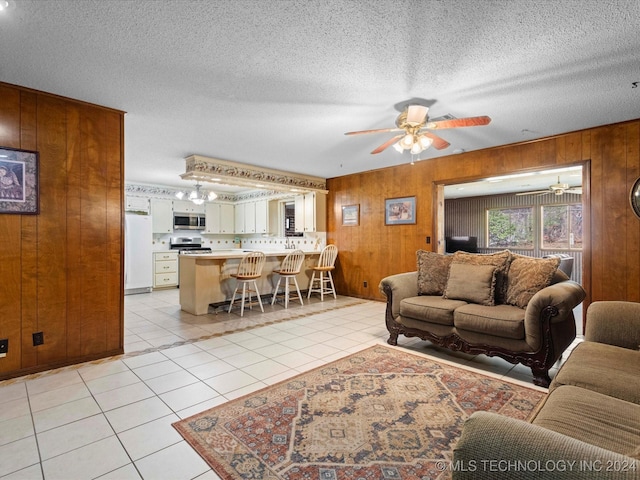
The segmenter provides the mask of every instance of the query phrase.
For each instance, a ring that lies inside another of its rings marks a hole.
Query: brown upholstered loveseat
[[[488,412],[476,412],[464,424],[462,435],[454,449],[453,480],[477,479],[506,480],[529,479],[533,480],[596,479],[640,479],[640,304],[620,301],[593,302],[588,308],[585,340],[576,347],[554,377],[548,395],[529,423]]]
[[[572,310],[586,298],[583,288],[558,269],[560,258],[534,258],[517,255],[506,250],[492,254],[471,254],[462,252],[446,255],[423,251],[417,251],[417,271],[392,275],[381,280],[380,289],[387,296],[386,325],[390,335],[387,343],[397,346],[398,336],[418,337],[444,347],[469,353],[498,356],[512,363],[520,363],[531,368],[535,384],[547,387],[550,381],[549,370],[576,337],[575,319]]]

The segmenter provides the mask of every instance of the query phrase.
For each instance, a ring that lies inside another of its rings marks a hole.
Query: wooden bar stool
[[[313,273],[308,292],[308,297],[309,299],[313,291],[319,293],[323,302],[325,294],[333,293],[334,298],[337,298],[331,272],[335,269],[334,265],[338,252],[336,245],[327,245],[322,251],[319,258],[318,263],[313,269]],[[313,284],[317,281],[317,286]],[[316,279],[316,272],[318,276]]]
[[[245,303],[247,297],[250,310],[252,306],[251,296],[254,291],[262,312],[264,312],[263,306],[261,301],[257,283],[257,279],[261,277],[263,268],[265,261],[265,255],[263,252],[255,251],[246,254],[241,260],[236,273],[230,275],[238,280],[231,299],[228,312],[230,313],[234,302],[236,298],[236,293],[242,284],[241,312],[239,316],[243,316]]]
[[[273,273],[279,274],[279,278],[273,294],[271,305],[273,305],[276,300],[281,281],[284,280],[284,293],[283,291],[285,309],[288,308],[290,288],[292,280],[302,306],[304,304],[296,277],[300,272],[305,256],[304,252],[298,249],[291,252],[284,258],[279,268],[273,270]]]

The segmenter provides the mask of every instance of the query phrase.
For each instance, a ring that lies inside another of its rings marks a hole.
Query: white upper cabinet
[[[173,233],[173,201],[164,199],[151,199],[150,203],[151,207],[152,225],[152,229],[153,233]]]
[[[179,213],[196,213],[205,214],[205,204],[197,205],[192,202],[188,200],[173,200],[173,208],[174,212]]]
[[[234,205],[230,204],[216,203],[209,203],[205,205],[206,225],[205,233],[216,234],[233,234],[234,233],[235,218]]]
[[[125,201],[125,210],[129,212],[143,212],[149,214],[150,210],[150,199],[145,197],[141,197],[131,196],[127,195]]]
[[[269,233],[269,204],[267,200],[260,200],[255,202],[255,233]]]
[[[303,195],[297,195],[295,198],[295,226],[296,232],[309,232],[326,231],[326,195],[321,193],[310,192]]]

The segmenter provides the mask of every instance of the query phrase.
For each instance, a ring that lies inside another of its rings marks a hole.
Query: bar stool
[[[338,252],[336,245],[327,245],[321,252],[317,265],[313,267],[313,272],[308,292],[308,299],[314,291],[320,293],[321,301],[323,301],[324,294],[332,293],[335,299],[337,298],[333,281],[331,271],[335,269],[334,265]],[[317,282],[317,286],[314,286],[314,282]],[[316,279],[316,273],[318,273],[318,277]]]
[[[296,277],[296,275],[300,273],[305,256],[304,252],[298,249],[291,252],[284,258],[279,268],[273,270],[273,273],[279,274],[279,278],[273,294],[271,305],[273,305],[278,295],[278,291],[281,281],[284,280],[284,303],[285,309],[288,308],[290,287],[291,282],[292,280],[302,306],[304,304]]]
[[[228,312],[230,313],[234,302],[236,299],[236,294],[241,284],[242,286],[241,311],[240,317],[244,315],[245,298],[248,298],[249,307],[251,310],[251,295],[254,291],[262,312],[264,312],[263,306],[260,297],[256,280],[261,277],[262,271],[265,261],[265,254],[259,251],[255,251],[246,254],[241,260],[236,273],[230,275],[238,280],[234,291],[232,297]]]

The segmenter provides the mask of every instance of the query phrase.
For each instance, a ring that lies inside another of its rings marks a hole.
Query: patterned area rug
[[[448,465],[465,419],[477,410],[491,411],[519,419],[527,419],[545,395],[541,391],[506,382],[426,357],[380,344],[178,422],[173,425],[222,479],[315,479],[326,480],[349,479],[449,479]]]

